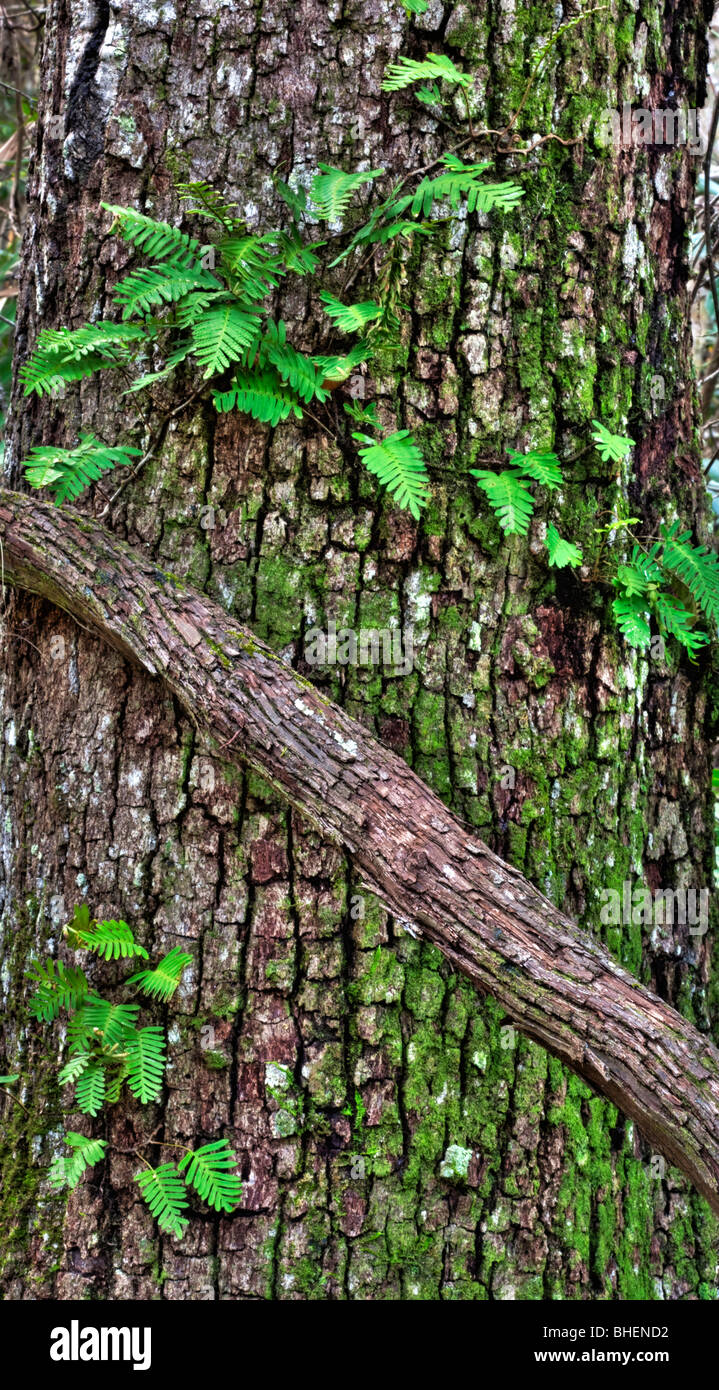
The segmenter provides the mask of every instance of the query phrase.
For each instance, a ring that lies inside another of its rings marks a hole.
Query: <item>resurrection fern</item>
[[[63,1138],[71,1151],[69,1155],[60,1155],[54,1161],[49,1171],[49,1179],[55,1190],[65,1187],[74,1189],[87,1168],[103,1160],[107,1149],[107,1141],[89,1138],[73,1131],[68,1131]]]
[[[122,921],[91,921],[88,908],[84,904],[75,910],[73,921],[65,930],[70,945],[93,951],[106,960],[138,956],[147,959],[147,952],[139,943],[135,942],[133,933],[128,924]]]
[[[172,997],[180,981],[182,971],[192,963],[192,956],[181,951],[178,947],[174,947],[158,964],[153,970],[144,970],[130,977],[126,983],[138,985],[143,993],[166,1002]]]
[[[185,1179],[214,1210],[231,1212],[239,1201],[242,1191],[242,1181],[233,1170],[238,1160],[224,1139],[205,1145],[184,1157],[178,1164],[178,1170],[182,1173],[186,1168]]]
[[[213,391],[213,401],[218,412],[223,413],[238,409],[259,421],[274,426],[293,413],[297,419],[302,419],[302,411],[298,398],[287,388],[276,371],[267,370],[259,374],[238,373],[235,377],[232,387],[226,392]]]
[[[222,373],[233,363],[244,359],[246,351],[250,345],[256,342],[260,322],[258,316],[249,309],[234,303],[229,303],[220,308],[211,309],[192,325],[192,349],[200,365],[205,369],[203,374],[205,379]]]
[[[148,1167],[134,1176],[142,1195],[161,1230],[166,1230],[180,1238],[189,1222],[182,1214],[188,1205],[187,1188],[192,1187],[215,1211],[229,1213],[237,1207],[242,1194],[242,1181],[235,1172],[237,1157],[223,1138],[203,1146],[195,1151],[189,1150],[178,1164],[166,1163],[154,1169]]]
[[[119,282],[115,288],[113,302],[123,307],[122,320],[127,320],[138,314],[147,314],[156,308],[182,300],[193,291],[199,289],[221,292],[223,285],[210,272],[200,267],[188,267],[171,263],[165,266],[157,266],[136,270]]]
[[[715,553],[707,551],[704,546],[692,547],[690,531],[681,532],[680,522],[676,521],[669,527],[662,527],[661,533],[664,541],[662,556],[662,565],[677,576],[685,585],[698,605],[710,619],[714,625],[719,624],[719,559]]]
[[[369,472],[375,475],[402,507],[408,508],[415,518],[419,517],[421,508],[426,505],[429,483],[424,460],[409,431],[401,430],[377,442],[364,433],[354,432],[352,436],[362,444],[359,451],[363,462]]]
[[[381,306],[374,302],[370,301],[349,305],[344,305],[327,291],[323,291],[320,296],[326,313],[339,328],[345,333],[360,332],[370,323],[381,315]]]
[[[441,80],[469,89],[473,83],[473,75],[459,70],[448,56],[429,53],[423,61],[417,61],[403,56],[387,67],[382,85],[382,90],[390,92],[401,90],[418,82]]]
[[[126,1041],[127,1063],[127,1083],[133,1095],[144,1104],[150,1103],[160,1095],[163,1083],[165,1062],[164,1050],[165,1046],[164,1032],[161,1027],[148,1026],[129,1033]]]
[[[552,491],[562,482],[562,476],[557,457],[554,453],[534,451],[524,454],[509,450],[511,467],[498,474],[488,470],[470,470],[487,497],[489,503],[505,533],[526,535],[534,508],[534,499],[527,486],[528,481],[539,482]]]
[[[648,619],[649,615],[648,606],[645,600],[636,596],[629,598],[625,597],[614,600],[612,606],[619,627],[623,635],[631,646],[642,649],[649,646],[651,639],[651,631]]]
[[[581,549],[571,542],[561,537],[554,526],[550,524],[548,528],[546,541],[549,564],[557,568],[571,567],[575,568],[581,565],[583,559]]]
[[[485,493],[502,529],[509,534],[527,535],[533,510],[533,499],[518,473],[507,470],[500,474],[496,474],[487,470],[471,470],[481,488]]]
[[[618,594],[611,606],[621,634],[630,645],[643,651],[652,643],[652,617],[661,633],[676,640],[694,661],[697,652],[709,642],[709,635],[696,625],[703,612],[716,628],[719,623],[719,557],[704,546],[693,546],[690,531],[682,532],[680,522],[674,522],[671,527],[661,526],[661,539],[647,548],[635,543],[629,560],[617,564],[609,577]],[[563,482],[560,460],[553,452],[533,450],[523,454],[509,449],[510,467],[499,473],[488,470],[471,470],[505,533],[527,536],[535,502],[527,484],[535,482],[555,492]],[[562,537],[554,524],[550,523],[545,536],[549,567],[577,569],[584,563],[582,549],[573,541]],[[593,423],[592,439],[604,462],[622,460],[636,443],[631,437],[614,434],[596,419]],[[637,523],[639,518],[624,517],[595,531],[602,536]],[[677,585],[686,592],[675,593]]]
[[[134,1176],[141,1193],[160,1229],[174,1235],[179,1239],[183,1236],[189,1222],[182,1214],[189,1204],[185,1187],[173,1163],[165,1163],[154,1169],[149,1167]]]
[[[372,170],[364,172],[348,173],[324,164],[319,164],[320,173],[315,176],[311,189],[312,210],[319,219],[330,221],[341,221],[357,189],[383,175],[385,170]]]
[[[140,1005],[115,1002],[90,993],[85,974],[76,968],[51,960],[34,966],[28,974],[38,985],[29,1010],[36,1019],[51,1024],[63,1007],[69,1011],[66,1042],[67,1059],[58,1071],[59,1086],[74,1087],[74,1106],[93,1119],[108,1105],[118,1102],[125,1084],[135,1099],[147,1106],[161,1095],[165,1068],[165,1030],[157,1025],[138,1026]],[[136,1178],[142,1195],[161,1229],[181,1238],[189,1222],[182,1214],[188,1205],[188,1185],[216,1211],[232,1212],[241,1198],[242,1184],[236,1172],[237,1159],[224,1138],[204,1145],[196,1151],[188,1150],[178,1169],[172,1162],[145,1168]],[[116,920],[96,921],[82,904],[64,931],[69,946],[92,951],[106,963],[148,954],[136,944],[128,924]],[[108,1143],[69,1130],[64,1139],[70,1153],[57,1156],[48,1173],[55,1190],[75,1188],[87,1168],[105,1159]],[[169,1003],[192,956],[173,946],[157,964],[130,977],[125,983],[136,986],[151,999]],[[19,1074],[0,1077],[0,1083],[12,1083],[20,1079]]]
[[[105,1069],[99,1061],[90,1061],[77,1078],[75,1092],[77,1104],[81,1111],[94,1117],[98,1114],[104,1103],[106,1086]]]
[[[424,177],[408,205],[413,215],[429,217],[435,203],[447,200],[453,208],[458,207],[462,198],[466,198],[468,211],[490,212],[494,207],[506,211],[516,206],[523,196],[523,191],[520,186],[511,181],[496,184],[479,182],[479,177],[489,166],[486,162],[467,166],[456,156],[447,154],[440,160],[448,171],[433,178]]]
[[[31,357],[20,369],[20,379],[24,386],[24,394],[51,395],[62,390],[65,382],[73,382],[94,374],[98,370],[116,367],[124,362],[131,362],[131,345],[146,342],[153,336],[154,330],[150,325],[125,323],[116,324],[103,322],[75,329],[42,330],[38,336],[36,349]]]
[[[176,184],[176,190],[181,199],[191,201],[192,205],[187,211],[191,214],[211,219],[229,231],[243,225],[242,220],[236,216],[238,204],[229,203],[210,185],[202,181],[193,182],[180,182]]]
[[[30,1011],[35,1018],[44,1022],[53,1022],[58,1016],[61,1009],[76,1010],[88,993],[88,982],[82,970],[72,966],[66,966],[60,961],[49,959],[45,964],[35,963],[28,972],[28,978],[37,983],[37,989],[30,1001]]]
[[[117,467],[131,466],[132,458],[140,456],[140,450],[129,446],[105,446],[92,435],[81,434],[77,445],[71,449],[49,446],[35,446],[24,464],[26,479],[31,486],[37,488],[49,487],[56,505],[77,498],[83,490],[99,479],[103,474]]]
[[[169,224],[157,221],[133,209],[102,203],[103,209],[111,213],[114,220],[111,230],[117,231],[122,238],[150,258],[157,261],[168,261],[184,265],[195,265],[202,257],[202,248],[195,238]]]
[[[617,462],[621,461],[627,454],[633,446],[635,441],[628,437],[613,434],[599,421],[593,420],[594,430],[592,437],[595,444],[599,451],[603,461],[611,460]]]
[[[302,419],[309,406],[326,406],[331,389],[345,382],[358,365],[370,363],[379,348],[398,344],[401,329],[406,252],[414,236],[433,234],[436,206],[447,203],[453,213],[464,201],[468,212],[509,211],[523,195],[516,182],[483,182],[488,163],[466,163],[449,150],[436,161],[437,172],[411,171],[375,201],[375,189],[385,170],[344,170],[321,162],[308,192],[277,179],[274,185],[290,214],[288,227],[260,233],[249,231],[236,205],[203,181],[176,185],[189,217],[202,220],[212,240],[204,245],[191,232],[132,209],[104,203],[116,233],[148,262],[133,268],[114,286],[113,303],[121,313],[121,323],[100,321],[74,329],[44,330],[21,372],[25,393],[53,394],[101,369],[122,369],[126,391],[148,390],[178,369],[202,374],[218,412],[240,411],[273,428],[287,418]],[[365,247],[375,246],[372,275],[375,297],[345,304],[343,291],[322,287],[318,297],[337,335],[363,335],[350,351],[332,342],[324,352],[302,351],[288,340],[285,324],[270,313],[269,301],[288,274],[313,275],[320,269],[325,241],[308,239],[318,221],[337,225],[343,243],[327,270],[354,255],[355,271],[344,277],[345,286],[366,273]],[[128,446],[109,447],[88,435],[73,449],[36,448],[24,463],[30,485],[51,488],[56,502],[75,498],[112,468],[126,465],[141,452]],[[418,515],[429,499],[426,469],[418,449],[405,429],[373,442],[360,451],[370,470],[386,482],[395,503]],[[474,81],[447,56],[430,53],[422,62],[402,57],[387,70],[383,89],[393,91],[428,81],[431,100],[443,83],[466,94]],[[407,11],[422,14],[426,0],[407,0]],[[348,437],[340,430],[337,444],[344,449]],[[359,200],[369,204],[356,216]],[[344,222],[354,217],[345,237]]]

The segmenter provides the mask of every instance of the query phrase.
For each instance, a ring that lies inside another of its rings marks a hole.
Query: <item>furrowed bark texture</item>
[[[257,773],[238,770],[208,747],[171,693],[41,599],[17,595],[6,604],[0,822],[1,1066],[23,1071],[26,1115],[2,1100],[2,1286],[10,1297],[327,1298],[697,1298],[716,1294],[717,1225],[705,1202],[607,1102],[536,1043],[520,1037],[428,941],[416,941],[356,878],[348,852],[308,829]],[[621,503],[653,532],[674,503],[700,539],[706,534],[703,485],[695,456],[685,288],[685,240],[697,163],[685,148],[599,149],[592,134],[605,108],[702,105],[705,15],[700,4],[647,3],[592,17],[559,40],[522,110],[520,133],[585,138],[581,145],[495,159],[499,177],[520,177],[526,198],[509,217],[456,217],[407,257],[403,338],[365,381],[386,427],[412,427],[431,465],[433,502],[420,527],[382,500],[351,449],[341,450],[311,422],[269,430],[198,401],[170,417],[197,383],[181,373],[140,396],[124,397],[125,379],[101,375],[53,401],[16,401],[5,457],[8,486],[21,487],[20,461],[34,442],[72,443],[79,428],[155,451],[103,516],[112,532],[246,625],[401,758],[482,841],[611,949],[616,961],[708,1034],[714,1023],[713,930],[599,923],[602,889],[709,886],[713,855],[710,780],[715,690],[706,666],[632,654],[616,635],[606,587],[546,569],[540,540],[549,518],[590,554],[616,497],[614,470],[584,445],[598,413],[639,440],[632,468],[620,477]],[[112,287],[132,261],[98,208],[102,199],[178,220],[173,180],[205,178],[238,204],[253,230],[267,230],[283,216],[271,176],[309,180],[318,162],[407,173],[454,144],[454,135],[411,98],[380,94],[383,68],[399,54],[443,51],[476,74],[477,126],[501,129],[521,102],[532,60],[559,22],[555,5],[431,5],[411,21],[396,0],[274,0],[97,6],[71,0],[49,8],[17,339],[21,361],[41,328],[113,314]],[[123,1105],[106,1121],[112,1161],[67,1203],[48,1194],[44,1174],[60,1140],[62,1101],[52,1080],[57,1040],[26,1023],[26,962],[59,946],[62,927],[81,900],[97,915],[128,919],[153,954],[183,944],[197,964],[169,1017],[172,1066],[165,1101],[147,1114]],[[187,1142],[227,1135],[243,1159],[243,1209],[231,1220],[199,1212],[182,1244],[158,1236],[131,1180],[138,1161],[124,1152],[160,1125],[163,1138]],[[529,445],[555,448],[568,462],[561,508],[539,507],[529,540],[505,541],[467,472]],[[414,669],[307,666],[307,630],[332,620],[355,630],[397,626],[413,633]],[[291,281],[272,308],[297,346],[321,350],[331,342],[308,282]],[[372,297],[372,273],[355,283],[356,299]],[[47,131],[50,113],[64,116],[64,139]],[[106,503],[97,491],[84,506],[101,516]]]
[[[96,525],[58,516],[54,508],[0,489],[0,523],[6,579],[58,604],[150,673],[161,675],[198,729],[248,761],[328,838],[347,849],[363,880],[411,934],[426,936],[464,975],[504,1006],[521,1029],[568,1063],[631,1116],[667,1157],[676,1161],[719,1213],[719,1051],[680,1015],[641,986],[515,870],[495,856],[455,818],[396,754],[382,748],[364,727],[324,697],[214,603],[161,576],[153,564]]]

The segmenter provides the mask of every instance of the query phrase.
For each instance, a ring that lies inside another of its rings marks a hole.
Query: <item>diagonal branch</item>
[[[634,1119],[658,1150],[682,1169],[719,1214],[719,1051],[682,1016],[642,986],[523,877],[472,836],[398,756],[383,748],[361,725],[331,703],[216,604],[193,591],[93,521],[0,488],[0,538],[5,581],[51,600],[147,671],[162,678],[197,725],[230,755],[246,759],[327,837],[346,847],[365,882],[413,933],[433,942],[481,991],[492,993],[523,1032],[542,1043]]]

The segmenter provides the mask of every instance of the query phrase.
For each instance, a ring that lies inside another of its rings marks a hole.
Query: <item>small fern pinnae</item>
[[[236,1157],[228,1145],[227,1140],[223,1139],[207,1144],[182,1158],[177,1167],[180,1172],[187,1169],[185,1176],[186,1182],[194,1187],[202,1199],[216,1211],[230,1212],[237,1206],[242,1193],[242,1181],[234,1171],[237,1163]]]
[[[165,1231],[180,1239],[189,1225],[188,1219],[181,1214],[188,1205],[186,1189],[174,1163],[165,1163],[154,1169],[149,1167],[136,1174],[135,1178],[143,1198],[158,1223],[160,1230]]]
[[[192,956],[174,946],[154,969],[143,970],[127,979],[127,985],[136,984],[144,994],[168,1002],[175,992],[179,984],[183,970],[192,963]]]
[[[428,502],[429,481],[423,456],[408,430],[400,430],[378,441],[360,432],[354,432],[353,437],[360,442],[359,452],[363,463],[370,473],[374,474],[401,507],[408,508],[414,519],[419,519],[421,510]]]

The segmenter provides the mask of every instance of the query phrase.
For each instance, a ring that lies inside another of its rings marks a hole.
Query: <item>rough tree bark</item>
[[[489,991],[527,1035],[545,1044],[641,1124],[643,1133],[684,1170],[719,1214],[719,1051],[680,1015],[643,988],[520,875],[468,832],[396,754],[382,749],[362,725],[335,706],[215,604],[158,573],[156,566],[94,524],[54,516],[54,510],[0,489],[0,531],[5,580],[56,603],[148,673],[161,675],[198,730],[263,774],[324,837],[347,849],[361,878],[412,936],[424,936],[482,991]]]
[[[432,946],[415,940],[354,882],[347,856],[306,829],[253,773],[239,777],[201,741],[176,701],[44,601],[18,597],[5,608],[2,888],[4,1053],[31,1075],[21,1110],[5,1111],[3,1170],[3,1285],[9,1296],[368,1298],[705,1297],[715,1288],[716,1226],[705,1205],[671,1169],[662,1175],[631,1125],[534,1043],[514,1040],[496,1003],[482,1003]],[[80,425],[107,439],[155,440],[154,457],[104,516],[114,531],[249,625],[302,671],[305,627],[332,618],[351,627],[411,626],[418,663],[408,678],[356,667],[325,675],[322,688],[402,757],[489,845],[598,936],[599,892],[633,879],[652,888],[710,883],[709,748],[713,731],[712,686],[705,667],[630,655],[608,620],[606,591],[543,568],[538,523],[528,544],[503,542],[465,472],[475,459],[516,444],[554,441],[564,457],[580,450],[592,414],[625,410],[639,445],[626,501],[653,526],[671,498],[702,536],[705,504],[695,453],[686,319],[684,238],[695,172],[687,149],[599,152],[590,133],[601,110],[622,103],[701,105],[705,15],[699,5],[648,6],[595,17],[563,38],[524,108],[521,131],[588,139],[499,164],[523,175],[525,204],[502,226],[455,222],[441,248],[417,247],[408,266],[409,331],[373,383],[384,419],[416,428],[433,467],[434,505],[421,528],[377,500],[372,483],[319,432],[285,425],[272,432],[201,406],[175,415],[180,381],[129,407],[109,380],[92,381],[60,402],[15,408],[6,475],[15,487],[25,449],[41,439],[69,442]],[[411,23],[396,4],[276,4],[50,8],[17,345],[22,358],[39,329],[105,312],[124,261],[98,207],[101,198],[176,217],[172,178],[205,177],[236,198],[259,229],[276,220],[271,172],[309,174],[319,161],[401,170],[427,162],[446,142],[428,115],[378,92],[384,65],[398,54],[441,48],[475,70],[483,122],[499,130],[520,102],[532,55],[556,26],[554,8],[431,6]],[[123,1109],[107,1128],[119,1151],[160,1122],[167,1138],[227,1133],[244,1157],[244,1210],[231,1220],[197,1216],[181,1246],[158,1238],[132,1187],[133,1160],[122,1153],[66,1207],[48,1196],[42,1174],[56,1143],[59,1109],[47,1039],[25,1026],[23,971],[32,952],[45,949],[81,898],[98,914],[126,917],[154,949],[195,940],[198,967],[171,1020],[173,1069],[166,1103],[152,1121]],[[616,958],[706,1032],[711,1024],[711,938],[632,926],[603,932]],[[612,475],[586,453],[573,462],[566,528],[588,545]],[[282,315],[309,345],[317,332],[303,291],[282,301]],[[472,1156],[464,1180],[444,1157],[453,1144]],[[65,141],[49,138],[42,117],[65,115]]]

